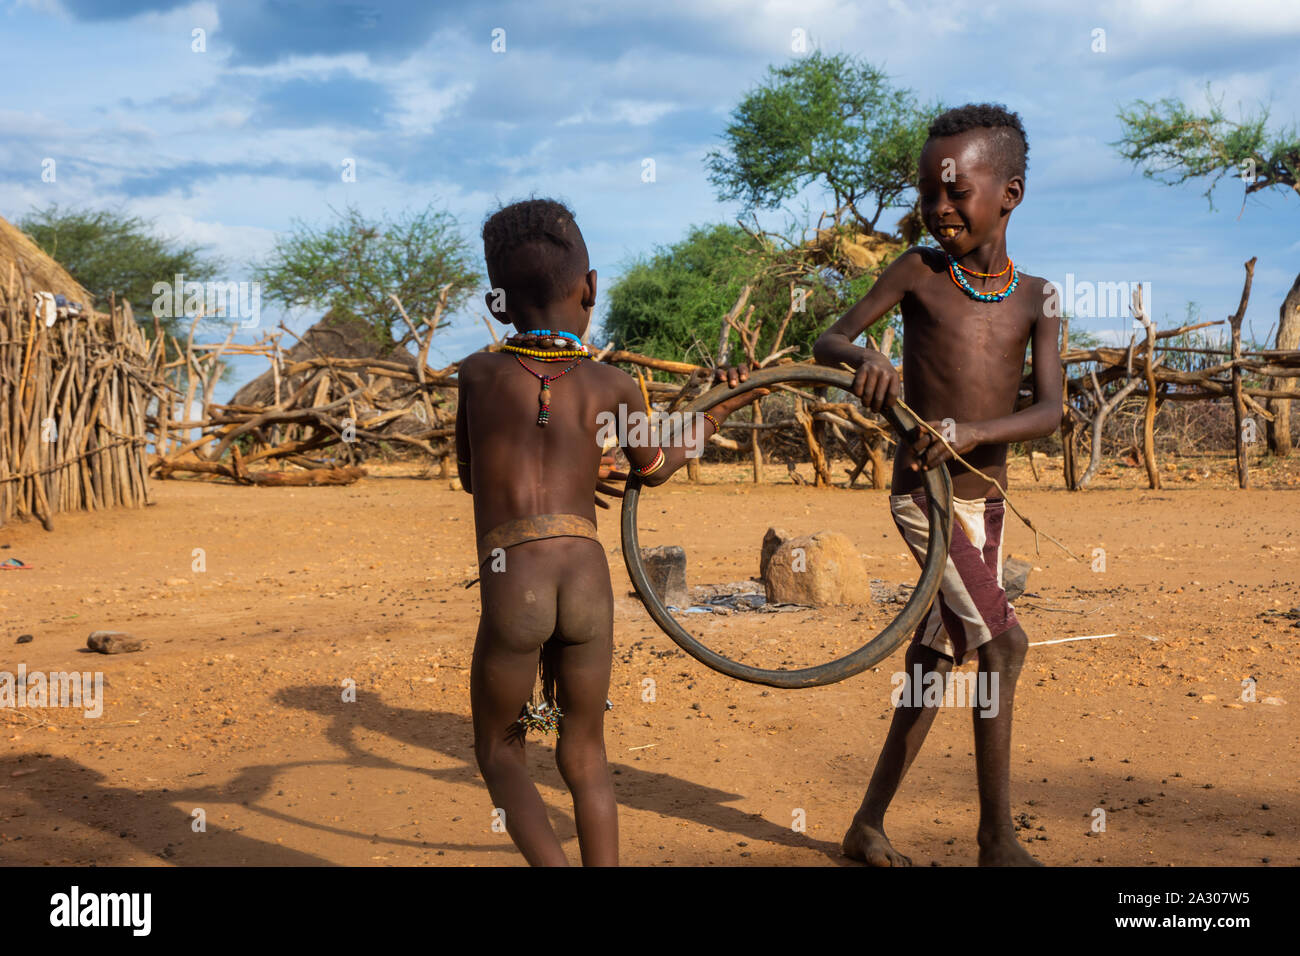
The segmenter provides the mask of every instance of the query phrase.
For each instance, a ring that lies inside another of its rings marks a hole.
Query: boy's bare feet
[[[871,866],[882,867],[903,867],[912,865],[912,860],[895,850],[883,830],[883,826],[873,826],[855,818],[842,840],[842,851],[845,856]]]
[[[1015,837],[1012,832],[987,840],[979,838],[979,850],[978,865],[982,867],[1032,867],[1044,865],[1029,854]]]

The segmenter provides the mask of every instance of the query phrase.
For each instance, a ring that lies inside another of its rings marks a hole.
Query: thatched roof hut
[[[25,234],[0,217],[0,526],[13,517],[35,516],[49,530],[56,512],[149,504],[145,466],[146,408],[156,388],[156,355],[124,303],[110,315],[93,311],[91,295]],[[82,309],[55,308],[50,296],[62,295]]]
[[[47,292],[63,295],[72,302],[80,303],[86,310],[92,307],[92,295],[74,279],[66,270],[37,246],[34,240],[0,216],[0,282],[4,282],[7,287],[10,282],[21,283],[21,276],[26,275],[31,286],[30,292]]]
[[[281,368],[288,370],[294,363],[312,359],[375,359],[399,365],[415,378],[418,358],[396,343],[386,343],[375,337],[372,329],[361,321],[330,312],[305,332],[295,344],[282,353]],[[328,370],[318,366],[280,376],[279,400],[284,401],[306,385],[306,396],[315,396],[314,404],[321,404],[341,397],[357,383],[346,384]],[[277,401],[274,369],[269,369],[241,387],[230,400],[229,406],[273,406]],[[361,380],[373,385],[373,396],[383,400],[404,398],[409,402],[416,385],[398,379],[371,375],[359,369],[351,369]],[[406,435],[420,435],[428,432],[431,423],[415,414],[407,414],[384,422],[379,430]],[[365,419],[371,409],[357,403],[358,418]]]
[[[405,365],[414,373],[417,359],[407,350],[378,341],[364,323],[348,318],[340,318],[331,311],[300,336],[300,340],[282,353],[282,361],[286,365],[314,358],[376,358]],[[230,400],[232,405],[270,405],[275,403],[275,378],[273,370],[269,369],[241,387]],[[321,370],[312,369],[293,376],[281,378],[281,398],[286,397]]]

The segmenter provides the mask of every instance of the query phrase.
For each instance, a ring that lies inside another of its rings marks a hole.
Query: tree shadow
[[[125,842],[164,861],[184,865],[232,866],[253,863],[276,866],[332,865],[321,857],[242,835],[238,830],[208,821],[206,832],[193,832],[191,812],[171,805],[179,801],[212,814],[218,805],[243,801],[220,786],[178,790],[141,790],[107,785],[105,776],[64,756],[40,759],[39,775],[22,793],[35,805],[40,816],[25,826],[43,831],[40,839],[9,840],[4,846],[7,865],[45,865],[56,859],[75,859],[88,855],[84,839],[74,834],[62,835],[62,828],[71,820]],[[32,759],[18,754],[0,758],[0,778],[32,767]],[[96,865],[122,865],[129,853],[109,851],[108,858],[95,860]],[[30,808],[23,816],[34,815]],[[103,854],[98,847],[92,853]]]
[[[359,694],[356,703],[342,703],[337,688],[331,685],[289,687],[274,695],[279,704],[323,715],[330,720],[323,736],[341,751],[341,756],[243,767],[225,784],[143,790],[108,785],[106,776],[67,757],[41,758],[39,782],[19,792],[36,805],[37,818],[24,822],[24,828],[42,831],[41,839],[12,840],[4,844],[6,862],[12,865],[44,865],[55,859],[86,857],[85,838],[60,832],[69,820],[119,839],[165,863],[182,866],[258,865],[279,866],[336,865],[321,856],[244,835],[239,827],[223,826],[211,819],[216,807],[235,804],[251,813],[298,828],[394,847],[477,853],[502,851],[501,839],[485,843],[442,842],[385,835],[330,824],[259,804],[276,790],[277,778],[294,769],[317,767],[405,771],[443,782],[468,785],[486,795],[474,758],[471,720],[455,713],[388,706],[370,694]],[[817,851],[846,866],[837,844],[818,840],[725,804],[743,796],[628,764],[610,761],[618,804],[741,835],[753,841]],[[368,751],[355,739],[358,731],[370,731],[453,759],[456,765],[443,768],[416,767]],[[552,760],[535,760],[532,772],[537,783],[563,793],[568,792]],[[577,836],[571,816],[554,806],[549,809],[559,838],[566,841]],[[0,778],[33,767],[30,756],[10,755],[0,759]],[[208,810],[207,832],[193,832],[191,811],[174,805]],[[128,854],[109,851],[108,858],[94,860],[99,865],[125,864]],[[533,753],[550,753],[534,746]]]

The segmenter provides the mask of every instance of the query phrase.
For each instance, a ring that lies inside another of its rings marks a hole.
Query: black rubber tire
[[[732,661],[703,645],[674,618],[651,587],[640,554],[636,518],[642,483],[634,475],[628,479],[623,500],[621,525],[623,554],[632,584],[653,620],[680,648],[710,668],[735,679],[785,689],[812,687],[834,683],[855,675],[887,658],[912,634],[929,609],[937,593],[948,554],[952,527],[952,484],[946,465],[924,472],[930,527],[940,532],[929,537],[925,562],[911,598],[891,623],[864,646],[844,657],[824,664],[796,670],[763,669]],[[684,407],[683,413],[706,411],[737,394],[779,383],[796,383],[831,386],[849,390],[854,376],[847,371],[803,363],[759,370],[735,388],[720,384]],[[912,416],[895,405],[882,413],[902,440],[910,439],[920,426]]]

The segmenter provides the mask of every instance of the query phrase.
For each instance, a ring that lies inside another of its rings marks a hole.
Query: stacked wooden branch
[[[456,387],[456,365],[434,370],[426,365],[433,322],[420,336],[408,318],[411,338],[420,345],[418,356],[358,357],[319,354],[288,360],[279,345],[285,326],[250,345],[232,345],[234,328],[223,343],[202,345],[193,342],[194,326],[185,344],[173,339],[159,356],[166,397],[146,419],[155,435],[158,452],[149,469],[154,476],[164,478],[183,473],[222,478],[244,484],[356,480],[366,444],[393,443],[430,457],[445,477],[454,447],[454,420],[445,392]],[[713,445],[751,457],[755,481],[762,480],[763,447],[787,459],[807,456],[817,463],[817,483],[829,482],[827,441],[837,442],[856,465],[849,473],[853,483],[869,464],[874,487],[884,487],[884,452],[890,433],[849,403],[828,402],[825,396],[805,391],[766,421],[757,406],[750,420],[728,420],[722,434],[710,436]],[[712,385],[713,369],[606,347],[595,355],[596,360],[631,367],[639,379],[647,408],[668,414]],[[737,332],[746,361],[757,368],[788,361],[793,348],[780,344],[797,305],[792,283],[790,306],[765,357],[755,355],[760,330],[753,323],[754,308],[745,309],[750,289],[745,289],[724,321],[717,362],[727,362],[732,331]],[[271,362],[273,388],[265,383],[252,393],[269,397],[270,401],[216,404],[211,395],[224,367],[223,355],[262,355]],[[297,466],[317,475],[285,477],[293,472],[265,470],[271,464]],[[397,431],[391,425],[415,420],[419,427]]]
[[[375,445],[389,442],[428,457],[447,477],[454,448],[454,410],[448,398],[457,385],[457,365],[435,370],[426,364],[434,322],[421,332],[407,319],[419,356],[365,357],[303,353],[303,339],[289,358],[279,344],[285,327],[252,345],[214,344],[172,343],[170,361],[165,347],[156,358],[168,380],[156,393],[167,397],[145,421],[154,431],[158,454],[150,468],[158,478],[184,473],[222,477],[243,484],[346,482],[363,473],[357,466]],[[1133,312],[1145,333],[1141,343],[1134,335],[1126,347],[1069,348],[1067,321],[1061,361],[1065,370],[1062,431],[1067,487],[1085,487],[1099,470],[1104,424],[1127,399],[1145,398],[1141,454],[1152,487],[1160,487],[1155,450],[1155,412],[1166,401],[1236,400],[1245,414],[1271,420],[1262,399],[1300,397],[1300,390],[1279,388],[1276,380],[1300,377],[1300,350],[1243,351],[1237,331],[1231,351],[1160,344],[1175,337],[1224,322],[1209,322],[1157,332],[1138,297]],[[812,461],[814,485],[831,483],[830,462],[837,456],[850,458],[849,482],[852,487],[869,465],[872,487],[884,489],[891,432],[846,395],[835,401],[824,391],[783,387],[772,397],[725,422],[710,444],[752,461],[754,481],[762,481],[764,461]],[[592,357],[629,368],[636,376],[648,409],[671,414],[712,385],[714,368],[607,347]],[[756,368],[791,362],[794,347],[781,345],[797,301],[791,281],[791,304],[763,356],[757,354],[760,333],[747,286],[724,318],[714,367],[742,361]],[[219,404],[210,398],[223,366],[221,357],[234,354],[261,354],[271,362],[273,387],[264,384],[265,401]],[[1092,436],[1090,461],[1082,477],[1075,474],[1076,430]],[[1172,367],[1166,356],[1190,350],[1207,357],[1205,367],[1190,371]],[[870,346],[889,354],[893,344],[892,328]],[[1249,292],[1247,284],[1235,325],[1239,329]],[[315,474],[282,471],[289,465]],[[1030,376],[1021,394],[1033,394]],[[736,342],[744,356],[730,354]]]
[[[410,334],[400,342],[381,347],[365,339],[364,327],[328,316],[301,337],[282,325],[250,345],[232,345],[235,326],[222,344],[194,344],[196,317],[184,346],[173,337],[170,362],[164,345],[160,360],[168,395],[147,419],[157,435],[157,454],[149,469],[160,479],[181,473],[222,477],[241,484],[348,484],[366,473],[357,464],[376,446],[397,445],[420,452],[439,462],[445,477],[454,434],[454,422],[444,410],[446,390],[455,387],[455,367],[438,371],[427,367],[427,355],[450,289],[444,286],[434,316],[418,331],[395,296],[394,300]],[[216,404],[211,394],[225,367],[223,355],[258,354],[270,360],[271,370],[240,391],[260,400]],[[326,342],[367,355],[328,354]],[[280,346],[283,334],[293,335],[299,343],[287,351]],[[403,348],[409,340],[419,344],[415,357]],[[202,395],[197,419],[190,418],[196,397]],[[306,474],[283,471],[285,464],[305,470]],[[180,401],[179,415],[172,409]]]
[[[127,303],[119,307],[110,302],[110,313],[38,309],[30,276],[11,269],[8,282],[0,287],[0,523],[17,516],[33,515],[50,531],[55,512],[150,504],[145,473],[146,404],[157,387],[152,352]]]
[[[1242,350],[1241,327],[1249,299],[1255,258],[1245,264],[1246,276],[1238,311],[1228,319],[1202,323],[1156,332],[1143,306],[1140,291],[1134,293],[1133,313],[1146,332],[1140,348],[1134,334],[1126,348],[1063,349],[1062,362],[1067,371],[1062,429],[1067,488],[1086,487],[1097,471],[1102,458],[1102,430],[1108,417],[1129,397],[1145,397],[1141,454],[1151,488],[1159,488],[1153,424],[1157,408],[1168,400],[1181,402],[1231,399],[1234,411],[1235,449],[1240,487],[1248,487],[1247,449],[1248,417],[1258,416],[1254,430],[1263,435],[1263,423],[1275,418],[1260,400],[1300,398],[1300,388],[1279,388],[1275,380],[1300,379],[1300,350]],[[1231,350],[1179,346],[1159,346],[1159,342],[1205,328],[1227,324],[1231,330]],[[1175,353],[1193,353],[1208,357],[1228,356],[1228,360],[1185,371],[1166,366],[1165,356]],[[1091,459],[1082,477],[1075,477],[1074,431],[1084,425],[1091,436]],[[1069,367],[1083,365],[1086,369],[1071,377]]]
[[[447,403],[441,390],[455,383],[450,371],[425,369],[422,359],[417,366],[375,358],[317,357],[286,364],[278,339],[287,330],[282,326],[252,346],[236,349],[243,354],[262,354],[270,359],[275,375],[277,399],[267,404],[215,403],[210,396],[222,370],[221,355],[237,350],[224,345],[211,349],[188,342],[183,350],[173,339],[173,346],[183,354],[165,365],[168,370],[185,370],[188,383],[183,393],[175,380],[168,382],[169,398],[147,422],[157,431],[159,453],[149,468],[160,479],[180,473],[221,476],[242,484],[339,484],[356,480],[365,472],[358,467],[365,445],[396,444],[417,450],[445,464],[455,425],[441,407]],[[182,394],[185,409],[202,392],[201,418],[173,417],[172,404]],[[289,477],[283,472],[264,470],[271,463],[296,465],[312,474]],[[415,427],[393,428],[399,420]]]

